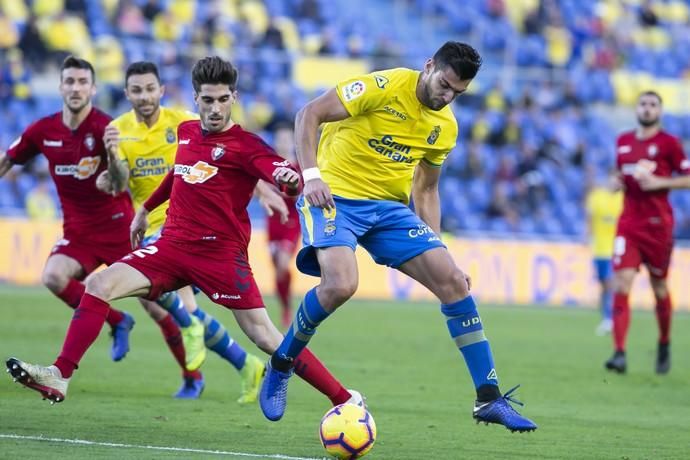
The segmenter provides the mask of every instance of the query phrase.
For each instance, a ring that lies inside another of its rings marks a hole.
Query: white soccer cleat
[[[603,336],[608,335],[612,332],[613,326],[613,321],[610,319],[603,319],[597,327],[596,330],[596,335],[599,336]]]
[[[347,389],[351,396],[351,398],[346,401],[345,404],[353,404],[362,407],[367,408],[366,402],[366,398],[359,392],[355,390],[351,389]]]
[[[6,361],[7,369],[14,381],[19,383],[26,387],[39,392],[46,399],[50,400],[51,404],[64,401],[66,394],[70,378],[63,378],[59,369],[53,365],[46,367],[32,364],[24,362],[16,358],[10,358]]]

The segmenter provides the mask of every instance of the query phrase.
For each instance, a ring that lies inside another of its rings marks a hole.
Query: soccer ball
[[[355,459],[366,455],[373,447],[377,434],[375,421],[371,415],[364,407],[353,404],[341,404],[329,410],[322,418],[320,426],[320,439],[327,453],[338,459]]]

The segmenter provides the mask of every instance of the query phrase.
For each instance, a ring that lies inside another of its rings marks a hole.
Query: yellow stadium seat
[[[615,95],[616,101],[618,104],[630,106],[634,104],[637,96],[632,74],[629,72],[622,70],[616,70],[611,73],[611,80]]]
[[[367,73],[369,70],[366,60],[341,58],[321,57],[301,57],[297,58],[293,66],[293,73],[292,78],[301,88],[311,91],[321,88],[334,86],[338,82],[342,80]]]
[[[187,25],[191,24],[195,20],[196,0],[172,0],[169,4],[168,9],[175,18],[180,24]]]
[[[317,55],[323,43],[320,35],[316,34],[312,34],[302,37],[302,52],[307,55]]]
[[[263,36],[268,26],[269,21],[268,14],[263,3],[256,1],[245,1],[240,6],[240,11],[242,15],[246,20],[252,33],[257,36]]]
[[[55,15],[64,11],[64,0],[35,0],[33,4],[33,13],[39,18],[47,16],[51,16]]]
[[[0,10],[8,17],[13,21],[23,23],[27,21],[29,14],[29,12],[25,2],[21,1],[13,0],[0,0]]]
[[[522,27],[524,19],[529,13],[537,9],[539,5],[539,0],[513,0],[505,2],[506,14],[512,25],[518,30],[522,30]]]
[[[0,49],[6,49],[11,48],[17,45],[19,40],[19,34],[16,26],[12,20],[8,17],[0,16]]]
[[[279,29],[282,35],[285,48],[289,51],[297,52],[300,48],[300,39],[298,29],[290,17],[275,17],[274,22],[275,26]]]

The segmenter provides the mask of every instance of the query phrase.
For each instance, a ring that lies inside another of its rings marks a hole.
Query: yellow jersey
[[[187,111],[160,107],[160,114],[156,123],[150,128],[143,122],[138,122],[133,110],[122,115],[110,123],[120,131],[119,144],[119,156],[121,160],[126,161],[129,168],[129,187],[135,207],[139,208],[160,184],[170,169],[174,167],[175,158],[177,147],[177,129],[179,124],[187,120],[198,119],[198,115]],[[168,206],[167,201],[149,214],[149,227],[145,236],[149,236],[158,232],[164,223]]]
[[[435,167],[440,167],[450,151],[455,147],[458,130],[457,122],[449,105],[436,112],[425,106],[417,99],[415,91],[420,72],[404,68],[398,68],[359,76],[336,84],[337,95],[351,116],[343,120],[325,124],[319,142],[317,158],[323,179],[329,185],[333,195],[351,199],[393,200],[407,204],[409,200],[415,167],[422,160]]]
[[[623,206],[623,192],[614,192],[604,187],[595,187],[589,193],[586,200],[586,209],[589,217],[591,246],[592,253],[595,258],[611,258],[613,254],[613,247],[616,231],[617,221]]]

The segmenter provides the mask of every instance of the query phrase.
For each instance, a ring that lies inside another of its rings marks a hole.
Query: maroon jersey
[[[41,152],[48,159],[51,175],[55,183],[62,207],[64,219],[63,230],[65,238],[72,239],[86,235],[92,240],[103,241],[121,240],[123,234],[127,235],[133,212],[131,200],[128,194],[124,193],[114,197],[96,189],[96,180],[99,174],[107,168],[107,154],[103,141],[104,129],[112,119],[106,114],[93,108],[76,130],[72,130],[63,123],[61,112],[42,118],[28,127],[25,131],[12,145],[7,153],[13,163],[22,164]]]
[[[209,133],[202,130],[200,120],[190,120],[178,126],[178,145],[174,169],[170,171],[161,185],[144,205],[149,210],[159,205],[169,196],[170,203],[163,229],[163,237],[179,241],[200,241],[217,242],[218,247],[248,247],[251,231],[250,220],[246,209],[259,178],[274,183],[272,175],[276,168],[290,165],[257,136],[244,130],[238,125],[219,133]]]
[[[638,139],[634,131],[624,133],[617,139],[617,166],[622,175],[625,189],[623,210],[619,220],[619,227],[648,228],[658,228],[662,226],[672,233],[673,221],[673,213],[668,198],[669,190],[643,191],[633,176],[636,170],[647,170],[658,176],[669,177],[675,173],[684,174],[690,174],[690,163],[686,158],[679,140],[666,132],[662,130],[655,135],[648,139],[642,140]]]

